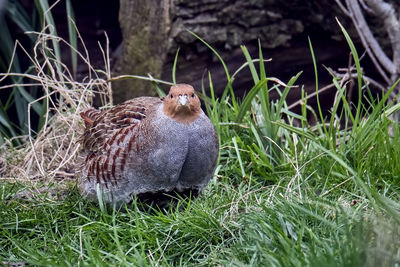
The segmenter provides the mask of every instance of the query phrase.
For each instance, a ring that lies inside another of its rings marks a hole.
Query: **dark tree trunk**
[[[120,0],[120,12],[119,19],[123,37],[122,50],[114,67],[114,73],[120,74],[137,75],[145,76],[149,73],[156,77],[160,76],[162,71],[162,67],[165,61],[168,42],[168,36],[170,28],[170,10],[169,1],[149,0]],[[133,79],[117,81],[113,85],[116,102],[121,102],[122,100],[131,98],[138,95],[150,95],[155,93],[151,89],[151,83],[140,80]]]

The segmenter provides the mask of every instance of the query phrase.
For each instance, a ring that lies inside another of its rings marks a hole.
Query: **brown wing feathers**
[[[127,154],[133,148],[135,141],[135,128],[146,116],[152,106],[162,101],[158,98],[146,97],[141,97],[127,101],[108,110],[101,111],[91,108],[81,113],[80,114],[85,124],[85,131],[81,138],[82,146],[86,155],[84,171],[86,171],[88,179],[94,179],[99,183],[104,183],[108,188],[108,183],[117,184],[119,174],[122,173],[125,167]]]

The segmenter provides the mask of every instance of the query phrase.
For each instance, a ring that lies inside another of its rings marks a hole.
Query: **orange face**
[[[198,97],[195,93],[194,87],[186,84],[179,84],[171,87],[169,94],[165,97],[164,102],[164,113],[168,116],[174,119],[185,123],[189,123],[195,119],[200,116],[201,110],[200,105],[200,101]]]

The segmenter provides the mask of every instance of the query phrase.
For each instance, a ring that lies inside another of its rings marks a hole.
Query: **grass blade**
[[[243,119],[245,115],[250,108],[251,107],[251,103],[254,98],[258,93],[265,85],[267,83],[268,79],[263,79],[265,80],[260,80],[249,92],[245,98],[240,106],[238,114],[235,121],[237,122],[241,122]]]
[[[232,80],[227,67],[224,61],[217,51],[210,45],[204,40],[193,32],[189,30],[187,30],[188,32],[194,36],[209,48],[217,57],[221,63],[224,69],[227,79],[228,82],[225,90],[228,89],[231,95],[232,99],[232,104],[236,113],[238,112],[238,106],[236,101],[234,92],[232,86]]]
[[[49,28],[50,34],[55,35],[53,36],[58,36],[55,23],[53,17],[47,0],[35,0],[35,2],[38,8],[42,13],[44,17],[43,24],[43,25],[47,25],[51,26]],[[57,60],[61,62],[61,54],[59,45],[56,39],[52,39],[52,41],[54,52],[55,55]]]
[[[308,38],[310,50],[313,62],[315,78],[315,83],[316,97],[318,110],[320,119],[324,130],[325,134],[327,134],[327,130],[325,124],[325,122],[321,107],[319,96],[318,83],[319,85],[318,78],[318,73],[316,60],[310,37]]]
[[[172,80],[175,85],[176,83],[176,69],[178,58],[179,53],[180,49],[178,48],[175,56],[172,70]]]
[[[246,47],[242,45],[241,47],[243,54],[244,54],[250,69],[251,74],[255,85],[256,84],[260,81],[258,80],[260,80],[258,76],[257,71],[255,67],[252,59]]]
[[[78,59],[76,51],[78,51],[77,38],[77,34],[74,21],[75,21],[75,17],[73,9],[71,2],[71,0],[66,0],[66,7],[68,24],[68,28],[69,42],[72,48],[70,50],[71,60],[72,66],[73,76],[76,77],[77,69],[77,59]]]
[[[360,120],[361,113],[362,93],[362,73],[358,54],[353,42],[352,41],[349,35],[336,17],[336,20],[340,27],[343,33],[351,51],[356,67],[357,72],[358,90],[358,102],[356,112],[355,121],[355,125],[359,125],[358,124]]]

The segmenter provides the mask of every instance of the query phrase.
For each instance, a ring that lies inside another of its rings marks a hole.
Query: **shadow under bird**
[[[197,195],[206,186],[213,174],[217,160],[219,147],[217,134],[213,125],[209,118],[205,115],[200,106],[200,101],[192,86],[185,84],[179,84],[171,87],[169,93],[165,98],[149,97],[140,97],[129,100],[112,108],[100,111],[93,108],[88,109],[80,114],[85,123],[85,131],[81,138],[82,152],[84,159],[82,172],[78,179],[78,187],[83,196],[93,200],[97,200],[97,191],[101,192],[106,203],[122,204],[131,202],[134,196],[153,201],[157,204],[160,195],[172,193]]]

